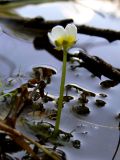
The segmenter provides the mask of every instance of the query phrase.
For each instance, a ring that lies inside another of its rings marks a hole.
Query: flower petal
[[[67,49],[71,48],[75,43],[77,39],[77,27],[73,24],[68,24],[65,29],[61,26],[59,25],[58,25],[54,27],[53,28],[51,32],[48,32],[48,37],[50,41],[56,48],[56,49],[60,50]]]
[[[51,33],[52,32],[48,32],[48,37],[50,41],[54,46],[55,44],[54,45],[55,40]]]
[[[66,35],[69,36],[73,36],[75,39],[76,42],[77,36],[77,27],[73,24],[68,24],[65,28]]]
[[[51,35],[54,40],[54,41],[60,38],[65,36],[65,29],[61,26],[58,25],[54,27],[51,32]]]

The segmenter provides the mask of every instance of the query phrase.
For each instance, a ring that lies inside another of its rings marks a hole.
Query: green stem
[[[54,135],[57,135],[59,131],[59,127],[60,123],[61,114],[63,103],[64,88],[66,75],[66,70],[67,56],[67,51],[65,48],[63,51],[63,59],[62,74],[61,78],[60,91],[58,103],[58,109],[56,122],[55,126]]]

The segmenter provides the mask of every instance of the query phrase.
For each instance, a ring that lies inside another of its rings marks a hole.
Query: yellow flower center
[[[63,49],[64,48],[68,49],[72,47],[72,46],[76,41],[75,37],[71,35],[66,35],[68,36],[64,36],[59,38],[55,41],[56,49],[59,50]]]

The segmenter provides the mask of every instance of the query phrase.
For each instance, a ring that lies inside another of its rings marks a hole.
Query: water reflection
[[[15,63],[13,62],[15,61],[12,61],[8,58],[2,54],[0,54],[0,58],[1,70],[0,72],[4,74],[5,72],[3,69],[5,64],[5,69],[6,67],[6,65],[9,71],[8,76],[11,76],[13,73],[16,67]]]
[[[71,113],[70,109],[71,103],[67,103],[63,109],[64,110],[62,115],[61,128],[68,130],[75,129],[76,125],[80,126],[80,124],[85,125],[86,129],[82,131],[89,132],[84,137],[80,134],[76,136],[82,141],[82,145],[80,150],[73,150],[70,145],[63,148],[66,152],[69,160],[73,159],[80,160],[80,156],[82,160],[99,159],[106,160],[111,158],[117,143],[118,135],[118,129],[109,129],[101,126],[118,126],[118,121],[114,118],[119,112],[119,102],[120,104],[119,95],[120,87],[119,85],[111,89],[107,90],[101,88],[99,84],[100,84],[101,80],[95,77],[91,79],[90,73],[84,69],[78,69],[72,72],[68,63],[67,69],[67,73],[66,84],[70,83],[74,83],[79,85],[82,87],[92,91],[96,93],[103,93],[109,95],[106,99],[107,104],[106,107],[100,108],[95,107],[93,99],[92,98],[89,104],[89,107],[91,111],[88,116],[77,116]],[[51,65],[57,69],[57,74],[52,79],[51,84],[47,86],[46,91],[47,92],[56,96],[58,96],[59,81],[61,72],[61,62],[59,61],[42,48],[41,50],[35,50],[32,43],[27,43],[20,41],[17,39],[10,38],[4,36],[1,38],[0,36],[0,49],[2,50],[0,56],[0,63],[2,63],[0,70],[3,74],[7,74],[8,71],[10,76],[22,63],[22,68],[25,72],[32,68],[36,66],[37,67],[41,65]],[[116,19],[114,22],[110,19],[104,19],[104,18],[94,14],[94,12],[90,9],[85,9],[85,16],[87,19],[83,19],[82,9],[79,13],[79,15],[77,18],[78,13],[73,6],[65,5],[64,6],[59,3],[55,3],[50,6],[48,4],[39,6],[29,6],[16,10],[20,14],[26,17],[30,17],[36,16],[39,12],[39,16],[43,14],[46,19],[56,19],[63,18],[74,17],[75,21],[81,23],[85,22],[96,26],[103,27],[109,27],[113,28],[118,29],[120,24]],[[119,43],[114,43],[110,44],[104,40],[96,37],[90,37],[83,35],[79,35],[79,44],[90,53],[101,57],[117,67],[120,67],[119,58]],[[48,13],[46,13],[46,10],[50,9]],[[102,76],[102,80],[106,79]],[[66,9],[68,7],[70,12]],[[100,7],[98,4],[96,7]],[[77,9],[80,9],[77,5]],[[70,2],[69,4],[74,4]],[[72,12],[73,8],[75,10]]]

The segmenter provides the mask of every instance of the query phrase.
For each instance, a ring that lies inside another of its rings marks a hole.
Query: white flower
[[[54,27],[53,28],[51,32],[48,32],[48,36],[50,41],[56,48],[58,50],[68,49],[72,47],[75,43],[77,39],[77,27],[73,24],[68,24],[64,29],[62,26],[58,25]]]

